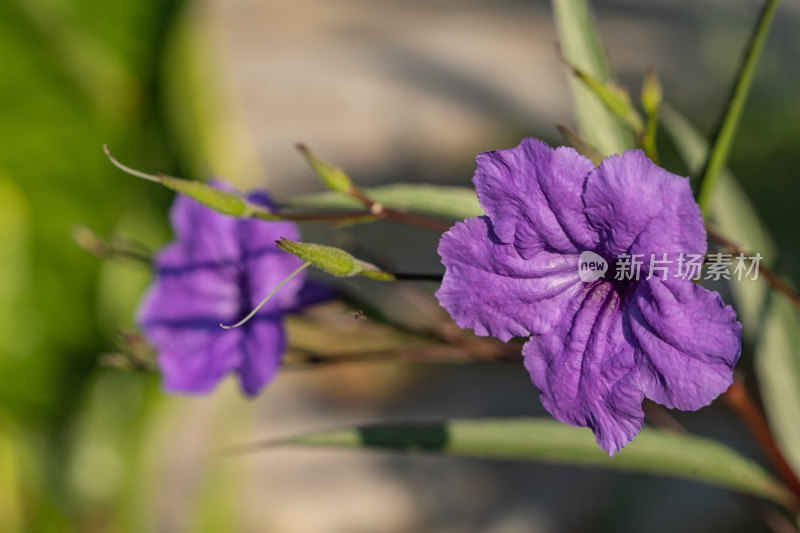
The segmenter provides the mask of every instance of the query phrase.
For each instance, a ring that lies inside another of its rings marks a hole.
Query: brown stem
[[[671,415],[661,406],[649,400],[645,399],[642,405],[643,411],[646,417],[656,426],[663,430],[668,431],[673,433],[684,434],[688,431]]]
[[[723,399],[745,424],[776,470],[786,483],[793,493],[800,497],[800,481],[786,460],[776,443],[763,414],[742,382],[736,376],[733,383],[723,395]]]
[[[290,348],[283,362],[283,366],[289,368],[298,368],[326,366],[350,363],[404,362],[411,363],[442,364],[488,362],[508,362],[509,358],[504,358],[502,354],[496,354],[492,359],[487,359],[482,354],[471,351],[465,350],[457,346],[436,344],[428,346],[419,346],[409,349],[396,349],[338,354],[321,354],[313,351]]]
[[[381,216],[383,218],[407,225],[414,226],[430,230],[435,232],[442,233],[450,229],[452,224],[430,217],[393,209],[384,209]]]
[[[791,302],[800,309],[800,294],[790,286],[765,264],[759,263],[759,270],[774,289],[788,297]],[[712,228],[707,228],[707,234],[718,243],[725,247],[727,252],[732,253],[747,253],[751,252],[747,248],[735,243]]]
[[[441,233],[447,231],[452,225],[435,218],[429,217],[391,208],[387,208],[367,195],[364,191],[356,186],[353,186],[346,192],[352,197],[359,201],[365,206],[369,213],[376,217],[394,221],[407,225],[419,227]]]

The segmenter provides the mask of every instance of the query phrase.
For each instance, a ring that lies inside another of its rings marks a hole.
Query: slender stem
[[[111,153],[106,144],[103,144],[102,148],[106,156],[112,164],[124,172],[133,176],[153,182],[158,183],[162,182],[162,174],[149,174],[132,168],[119,162]]]
[[[687,431],[680,423],[661,406],[649,400],[645,400],[642,405],[643,411],[646,417],[656,426],[663,430],[681,434],[685,434]]]
[[[428,281],[441,282],[443,278],[442,274],[409,273],[396,272],[391,272],[395,280],[400,281]]]
[[[289,281],[312,264],[309,262],[305,262],[285,278],[244,318],[235,324],[231,325],[226,325],[220,324],[220,327],[227,330],[239,327],[251,319],[269,300],[273,295]]]
[[[103,259],[122,257],[134,260],[146,264],[150,264],[152,259],[152,253],[144,247],[131,242],[123,242],[120,240],[105,240],[100,238],[89,228],[85,226],[78,226],[73,231],[73,239],[79,247],[98,258]]]
[[[796,306],[800,309],[800,294],[781,278],[771,269],[766,265],[759,263],[759,271],[771,286],[775,290],[783,294]],[[726,251],[733,253],[747,253],[751,251],[735,243],[712,228],[707,227],[707,234],[718,243],[726,247]]]
[[[263,215],[256,211],[253,215],[253,218],[261,218],[265,220],[286,220],[300,222],[366,222],[377,218],[374,214],[363,211],[339,212],[312,212],[298,213],[275,210],[264,210]]]
[[[787,484],[794,494],[800,497],[800,479],[796,476],[777,445],[764,416],[758,407],[747,389],[741,381],[735,377],[733,383],[723,395],[724,400],[745,424],[764,452],[778,473]]]
[[[414,226],[440,233],[445,232],[451,228],[452,224],[438,219],[417,214],[393,209],[384,209],[382,217],[386,219],[407,225]]]
[[[286,220],[302,222],[306,221],[343,222],[366,222],[378,219],[392,220],[406,225],[419,227],[438,232],[443,232],[449,230],[451,224],[438,219],[404,211],[388,208],[370,198],[357,187],[353,187],[348,194],[359,200],[366,207],[366,211],[342,212],[305,212],[296,213],[277,210],[268,210],[258,206],[254,206],[250,217],[268,220]],[[164,183],[164,174],[150,174],[137,170],[118,161],[111,153],[106,144],[103,144],[103,151],[112,164],[127,174],[156,183]]]
[[[712,192],[720,172],[727,162],[742,112],[766,38],[778,4],[780,0],[767,0],[760,14],[744,55],[736,80],[723,117],[715,134],[707,160],[698,184],[698,202],[703,213],[707,213]]]

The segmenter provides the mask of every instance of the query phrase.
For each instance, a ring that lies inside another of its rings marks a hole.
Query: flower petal
[[[551,250],[571,253],[594,249],[598,239],[596,231],[589,227],[583,209],[581,194],[587,176],[593,167],[590,161],[568,147],[552,148],[542,141],[526,137],[516,148],[486,152],[476,156],[477,167],[473,180],[481,204],[494,225],[495,232],[501,242],[514,244],[522,257],[529,258],[545,247]]]
[[[276,241],[282,237],[292,240],[300,240],[300,233],[297,225],[291,222],[247,220],[239,220],[237,228],[237,234],[243,265],[247,275],[242,278],[242,293],[249,302],[246,307],[253,308],[288,276],[304,263],[301,259],[277,248]],[[282,309],[295,305],[298,292],[303,285],[306,273],[301,272],[285,284],[270,300],[259,313]]]
[[[684,410],[695,410],[708,404],[732,384],[732,372],[740,354],[741,324],[737,322],[734,309],[724,304],[718,293],[709,291],[692,282],[680,280],[662,280],[655,278],[639,284],[627,309],[626,322],[635,340],[637,364],[646,397],[668,407]]]
[[[706,235],[700,210],[692,195],[688,179],[673,174],[657,166],[640,150],[631,150],[608,158],[588,176],[583,197],[589,222],[599,231],[602,240],[601,251],[607,255],[607,259],[613,259],[623,254],[644,254],[645,271],[652,254],[660,260],[665,252],[672,268],[676,267],[678,254],[706,254]]]
[[[255,318],[245,326],[244,349],[245,354],[239,369],[240,384],[246,395],[253,397],[266,385],[271,381],[280,365],[281,359],[286,346],[285,334],[280,320],[273,317]]]
[[[578,277],[578,256],[541,252],[528,261],[520,257],[513,245],[503,243],[498,240],[487,217],[478,217],[458,223],[442,236],[438,250],[446,269],[442,284],[436,295],[440,303],[450,314],[461,328],[472,328],[478,336],[492,335],[505,341],[515,336],[524,336],[547,331],[559,317],[566,303],[580,291],[583,284]]]
[[[623,316],[620,299],[610,283],[598,282],[585,285],[581,298],[576,299],[553,330],[541,336],[533,336],[523,347],[524,360],[533,382],[540,391],[541,403],[557,420],[577,426],[587,426],[591,428],[599,445],[612,455],[630,441],[639,431],[643,424],[642,400],[643,394],[638,383],[638,372],[635,365],[633,348],[625,338],[623,331]]]
[[[244,332],[236,330],[228,331],[222,330],[217,323],[198,323],[178,327],[174,325],[156,326],[148,328],[148,337],[158,348],[158,362],[163,378],[163,387],[169,392],[194,393],[209,393],[227,373],[236,369],[241,363],[243,355],[241,347]]]
[[[221,267],[235,263],[239,258],[239,243],[236,237],[236,227],[239,219],[225,215],[220,214],[190,198],[179,193],[176,197],[170,212],[171,225],[177,235],[173,245],[181,248],[185,264],[214,265]],[[213,182],[214,187],[226,189],[228,188]]]

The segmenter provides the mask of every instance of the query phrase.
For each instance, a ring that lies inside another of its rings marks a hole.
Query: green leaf
[[[775,256],[775,245],[766,227],[749,198],[729,170],[723,168],[720,173],[719,186],[712,200],[708,220],[734,242],[762,255],[765,264],[772,264]],[[691,173],[695,175],[701,168],[708,152],[708,142],[688,120],[666,104],[662,109],[662,123]],[[747,282],[731,281],[730,286],[737,307],[739,320],[743,323],[745,337],[753,340],[760,331],[763,307],[769,287],[766,282]]]
[[[786,296],[771,289],[765,280],[752,281],[730,281],[730,287],[736,303],[738,319],[743,323],[745,337],[756,341],[754,361],[760,391],[771,428],[782,451],[796,472],[800,472],[800,371],[800,319]],[[720,172],[718,185],[710,205],[710,219],[734,242],[762,255],[766,264],[772,264],[775,256],[775,245],[766,227],[747,196],[729,171],[723,167]],[[663,110],[663,124],[692,172],[696,171],[703,163],[709,145],[687,120],[669,107]]]
[[[414,452],[436,453],[476,458],[543,462],[591,466],[621,471],[654,474],[701,482],[761,497],[789,507],[795,501],[785,487],[755,463],[722,444],[709,439],[646,428],[626,447],[611,458],[597,446],[590,429],[573,427],[551,420],[519,418],[513,419],[453,420],[441,423],[384,425],[358,427],[309,434],[269,444],[314,447],[327,447],[356,449],[369,448]]]
[[[713,139],[712,147],[698,184],[698,200],[701,210],[705,213],[709,206],[718,176],[726,164],[733,143],[740,119],[761,53],[769,31],[779,0],[768,0],[765,5],[756,23],[741,64],[732,93],[727,104],[723,117]]]
[[[787,460],[795,472],[800,473],[800,316],[794,306],[784,294],[771,291],[761,333],[755,349],[755,368],[759,380],[761,396],[777,441]]]
[[[337,276],[348,277],[360,275],[376,280],[389,281],[394,279],[394,275],[388,272],[383,271],[374,265],[360,260],[343,250],[331,246],[309,243],[297,242],[282,238],[277,243],[278,248],[292,254],[306,262],[324,271]]]
[[[578,67],[568,63],[568,66],[576,77],[582,81],[613,115],[623,123],[636,135],[644,135],[644,124],[641,116],[632,104],[629,93],[624,89],[611,80],[604,82],[596,78],[589,73]]]
[[[561,48],[564,58],[572,65],[604,84],[610,80],[610,71],[607,60],[586,0],[552,0],[554,15]],[[599,151],[605,157],[635,147],[633,136],[624,126],[605,106],[601,100],[582,82],[571,75],[569,81],[572,91],[579,136]]]
[[[220,190],[198,181],[188,180],[166,176],[160,176],[160,183],[170,189],[183,194],[212,209],[222,214],[237,217],[247,217],[252,216],[255,207],[236,194]]]
[[[386,186],[362,189],[363,193],[384,207],[440,217],[451,220],[461,220],[485,214],[481,208],[474,190],[470,188],[428,185],[404,184],[395,184]],[[285,202],[282,206],[295,209],[334,209],[349,210],[363,206],[357,199],[329,191],[325,192],[295,197]]]

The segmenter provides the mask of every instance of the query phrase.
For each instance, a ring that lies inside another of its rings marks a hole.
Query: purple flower
[[[642,399],[646,397],[670,408],[693,411],[708,404],[731,385],[733,368],[740,354],[741,327],[732,308],[724,305],[719,295],[677,276],[676,263],[681,254],[706,254],[706,236],[700,211],[692,196],[688,180],[657,167],[639,149],[609,157],[598,167],[569,147],[552,148],[538,140],[524,139],[518,147],[479,154],[473,181],[486,216],[464,220],[443,235],[438,250],[447,271],[437,297],[460,327],[472,328],[478,336],[490,335],[505,341],[517,336],[530,337],[523,348],[524,363],[546,409],[559,421],[592,429],[600,446],[612,455],[630,441],[643,426]],[[663,258],[666,253],[671,265],[648,279],[650,264],[645,260],[638,279],[615,280],[614,271],[621,255]],[[607,276],[584,283],[579,276],[579,254],[589,251],[606,260],[609,266]]]
[[[155,259],[156,279],[145,295],[137,313],[139,322],[150,342],[155,346],[165,389],[170,392],[203,393],[210,392],[224,376],[231,372],[238,374],[242,390],[249,396],[255,395],[273,376],[279,365],[286,343],[282,320],[284,312],[297,305],[304,276],[298,275],[285,284],[250,321],[238,328],[225,331],[219,324],[232,324],[240,320],[285,278],[302,264],[299,259],[276,248],[275,241],[281,237],[298,241],[299,231],[295,224],[288,222],[269,222],[239,219],[219,214],[187,197],[179,195],[171,210],[171,223],[177,238],[159,253]],[[267,206],[269,201],[264,194],[251,194],[248,199],[252,202]]]

